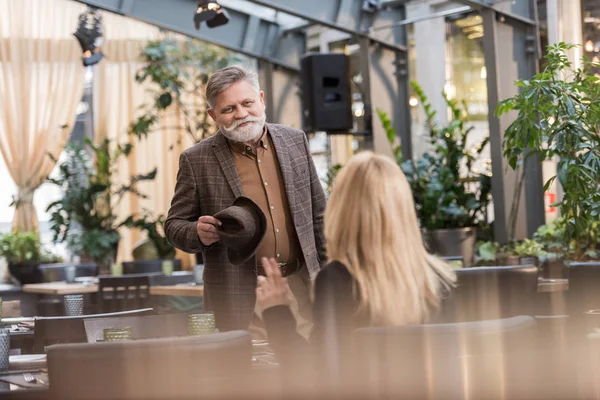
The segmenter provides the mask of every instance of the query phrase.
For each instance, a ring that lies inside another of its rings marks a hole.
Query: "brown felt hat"
[[[255,254],[258,247],[266,234],[267,226],[266,216],[258,205],[248,197],[242,196],[235,199],[233,205],[221,211],[213,216],[223,224],[216,228],[221,240],[228,250],[228,257],[231,264],[240,265],[246,262]]]

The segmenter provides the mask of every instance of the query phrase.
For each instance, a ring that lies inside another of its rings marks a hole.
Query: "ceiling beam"
[[[300,58],[306,51],[306,39],[304,33],[293,31],[283,34],[281,26],[270,20],[229,7],[225,7],[230,15],[230,21],[225,25],[214,28],[209,28],[203,23],[199,31],[194,28],[193,18],[196,8],[196,0],[74,0],[107,11],[133,18],[153,25],[191,37],[197,38],[252,57],[270,62],[278,66],[295,71],[299,71],[300,63]]]
[[[387,25],[405,18],[405,9],[404,5],[390,6],[378,6],[375,10],[364,9],[365,0],[247,0],[250,2],[307,20],[307,21],[356,36],[370,39],[373,43],[378,43],[399,51],[407,51],[405,28],[400,26],[383,32],[370,32],[368,28],[380,25]]]

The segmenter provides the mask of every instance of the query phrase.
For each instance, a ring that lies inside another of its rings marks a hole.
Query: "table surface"
[[[93,293],[98,291],[98,284],[89,284],[76,282],[74,283],[68,283],[64,281],[59,281],[55,282],[51,282],[32,284],[27,284],[22,287],[24,292],[44,294],[60,295]]]
[[[68,283],[62,281],[60,282],[51,282],[35,284],[29,284],[22,286],[25,292],[42,294],[63,295],[73,294],[94,293],[98,291],[98,284]],[[150,295],[163,295],[186,296],[203,296],[204,290],[202,285],[180,284],[174,285],[150,286]]]
[[[150,286],[150,295],[160,295],[183,296],[203,296],[204,292],[204,288],[203,285],[178,284],[176,285],[172,285]]]

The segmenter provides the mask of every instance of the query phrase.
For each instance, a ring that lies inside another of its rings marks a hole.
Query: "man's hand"
[[[220,241],[220,238],[217,232],[217,226],[221,226],[221,222],[217,219],[211,216],[201,216],[197,222],[197,233],[200,240],[204,246],[209,246],[216,242]]]

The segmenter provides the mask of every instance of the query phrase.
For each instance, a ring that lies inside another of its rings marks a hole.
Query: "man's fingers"
[[[203,216],[199,217],[198,221],[204,224],[210,224],[214,226],[220,226],[223,224],[219,220],[211,216]]]
[[[213,224],[212,226],[212,224],[199,222],[198,224],[198,228],[202,231],[204,232],[215,233],[216,235],[217,229]]]

